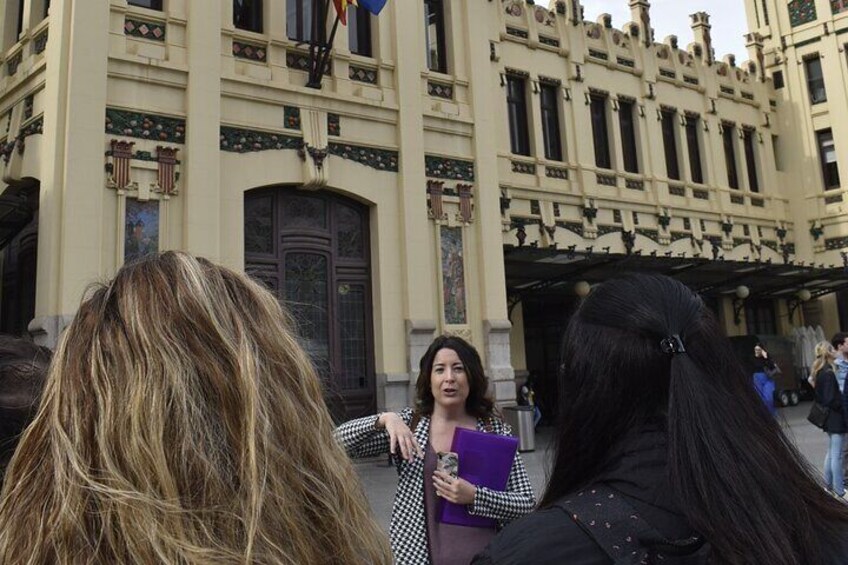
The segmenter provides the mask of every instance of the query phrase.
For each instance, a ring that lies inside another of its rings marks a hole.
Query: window
[[[44,18],[48,17],[50,5],[50,0],[44,0],[43,16]]]
[[[372,57],[371,18],[370,13],[362,7],[354,6],[349,6],[347,15],[348,23],[349,50],[353,53],[366,57]]]
[[[540,93],[542,124],[542,130],[544,141],[545,158],[551,160],[558,161],[562,161],[563,157],[559,121],[559,85],[542,83]]]
[[[831,129],[827,129],[816,132],[820,156],[825,190],[840,188],[840,182],[837,159],[833,135]]]
[[[727,124],[724,125],[722,134],[724,151],[727,168],[728,184],[731,188],[738,189],[739,187],[736,159],[734,136],[735,136],[735,126]]]
[[[424,4],[425,12],[425,36],[427,51],[427,65],[429,70],[444,73],[448,73],[445,40],[445,28],[444,5],[443,0],[425,0]]]
[[[18,0],[17,15],[16,31],[15,42],[18,41],[23,31],[24,0]]]
[[[619,99],[619,121],[622,144],[622,151],[625,171],[632,173],[639,173],[636,138],[634,119],[634,104],[632,101]]]
[[[761,0],[762,9],[764,21],[764,25],[768,26],[770,25],[770,21],[768,9],[767,5],[766,0]]]
[[[772,74],[773,84],[776,90],[784,88],[785,84],[784,80],[783,71],[776,71]]]
[[[510,136],[511,152],[514,154],[530,156],[530,151],[529,134],[527,120],[527,111],[525,87],[525,79],[514,75],[507,75],[507,104]]]
[[[128,0],[129,5],[147,8],[155,10],[162,10],[162,0]]]
[[[826,91],[825,86],[820,59],[817,53],[814,57],[804,59],[804,65],[806,74],[808,90],[811,104],[819,104],[827,101]]]
[[[313,4],[312,0],[287,0],[286,9],[286,17],[287,37],[292,40],[299,42],[310,42],[313,36]],[[325,37],[325,25],[319,25],[320,40]],[[318,22],[324,22],[326,18],[321,18],[318,13]],[[319,10],[323,11],[321,7],[324,3],[317,3]]]
[[[777,171],[783,171],[782,164],[782,159],[781,146],[779,138],[780,137],[776,135],[772,135],[772,144],[774,157],[775,167]]]
[[[595,161],[597,167],[611,169],[611,159],[609,143],[609,136],[606,112],[606,103],[607,97],[600,95],[592,95],[590,108],[594,143]]]
[[[704,183],[703,171],[701,159],[699,140],[699,134],[700,118],[695,115],[687,115],[685,129],[690,168],[691,181],[700,184]]]
[[[233,0],[233,24],[235,28],[258,33],[262,33],[262,0]]]
[[[756,154],[754,144],[754,140],[755,130],[748,128],[743,128],[743,141],[747,168],[749,187],[750,191],[755,192],[759,192],[759,188],[756,161]]]
[[[777,326],[774,305],[772,301],[768,300],[762,300],[748,299],[745,304],[745,313],[747,330],[749,335],[771,335],[777,333]]]
[[[672,110],[661,110],[662,131],[667,173],[669,179],[680,180],[680,172],[678,160],[675,128],[676,112]]]

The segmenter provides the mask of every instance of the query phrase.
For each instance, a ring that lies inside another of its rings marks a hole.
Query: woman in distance
[[[828,434],[828,449],[824,464],[824,478],[827,488],[837,496],[841,498],[845,497],[843,466],[843,449],[845,434],[848,429],[845,418],[842,392],[839,387],[835,373],[835,367],[836,351],[830,342],[822,341],[815,346],[815,358],[811,371],[811,377],[815,392],[815,402],[829,409],[829,413],[822,430]]]
[[[454,432],[458,427],[508,436],[510,429],[495,415],[493,403],[486,395],[487,384],[479,354],[470,344],[457,336],[442,336],[435,339],[420,361],[420,372],[416,383],[417,405],[415,410],[407,408],[398,413],[387,412],[350,421],[337,428],[336,435],[351,457],[371,457],[389,452],[403,457],[398,467],[399,478],[390,527],[390,537],[395,558],[399,565],[424,564],[433,563],[437,565],[468,564],[496,533],[495,528],[478,528],[440,523],[436,518],[438,497],[456,504],[466,505],[470,514],[496,519],[502,525],[530,511],[536,502],[521,457],[516,454],[505,492],[478,486],[436,470],[436,453],[450,451]]]
[[[287,319],[275,298],[248,277],[179,252],[151,255],[121,268],[112,282],[91,289],[60,341],[37,416],[24,435],[9,467],[0,505],[0,563],[293,564],[390,564],[389,548],[371,516],[361,487],[350,479],[355,470],[332,437],[332,422],[324,405],[319,382],[308,359],[291,334]]]
[[[555,456],[546,491],[537,511],[507,527],[474,563],[478,565],[548,564],[601,565],[612,563],[756,565],[833,565],[845,563],[848,550],[848,506],[828,494],[817,482],[816,472],[802,457],[761,402],[707,307],[695,293],[678,281],[664,276],[633,275],[610,280],[596,287],[572,316],[563,340],[560,382],[560,419],[554,432]]]

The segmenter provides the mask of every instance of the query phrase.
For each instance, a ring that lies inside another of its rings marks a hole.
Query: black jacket
[[[824,366],[816,375],[815,397],[816,402],[826,407],[830,408],[830,412],[823,428],[824,432],[842,434],[848,432],[848,426],[846,426],[846,419],[843,413],[843,400],[834,371],[828,366]]]
[[[537,511],[511,524],[473,561],[473,565],[560,565],[609,565],[611,561],[606,554],[567,513],[557,507]],[[619,491],[641,517],[668,539],[677,540],[688,538],[695,534],[672,500],[666,476],[667,447],[665,433],[651,427],[638,435],[621,454],[616,464],[597,481]]]

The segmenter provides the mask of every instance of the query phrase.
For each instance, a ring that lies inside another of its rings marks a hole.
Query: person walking
[[[714,318],[700,297],[678,281],[661,275],[632,275],[609,280],[594,288],[570,319],[561,350],[559,420],[553,431],[553,466],[538,510],[508,526],[472,563],[476,565],[527,565],[635,563],[701,564],[842,565],[848,554],[848,505],[825,492],[814,472],[763,405]]]
[[[438,499],[467,506],[469,514],[496,519],[501,526],[531,511],[535,504],[534,494],[520,455],[516,453],[505,491],[495,491],[436,470],[437,453],[450,451],[454,430],[462,428],[509,436],[511,429],[496,415],[493,403],[486,395],[487,382],[479,355],[471,345],[457,336],[440,336],[434,340],[420,362],[420,370],[416,385],[416,409],[405,408],[399,413],[387,412],[346,422],[336,429],[336,437],[351,457],[358,458],[378,456],[389,452],[399,457],[398,471],[399,477],[390,526],[390,540],[397,565],[466,565],[497,534],[497,529],[469,527],[439,522],[437,518]]]
[[[815,402],[829,409],[829,413],[822,430],[828,434],[828,449],[824,463],[824,478],[827,488],[838,497],[844,498],[845,494],[843,468],[843,450],[845,434],[848,430],[848,426],[846,422],[843,398],[835,372],[836,351],[830,342],[824,341],[816,345],[812,373],[814,382]]]
[[[757,343],[754,348],[753,377],[754,386],[770,413],[775,417],[777,414],[774,401],[775,384],[774,377],[778,369],[776,365],[772,359],[770,359],[768,353],[761,343]]]

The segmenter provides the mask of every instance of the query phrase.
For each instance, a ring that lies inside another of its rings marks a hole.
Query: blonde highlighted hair
[[[836,355],[836,350],[830,342],[826,341],[822,341],[817,344],[815,348],[815,359],[811,368],[811,377],[813,386],[815,386],[818,374],[825,366],[829,367],[833,370],[835,370],[834,360]]]
[[[25,434],[8,470],[0,507],[0,561],[4,563],[186,563],[387,564],[392,561],[386,538],[372,517],[351,463],[332,436],[333,424],[325,406],[319,381],[307,356],[295,341],[285,314],[271,294],[244,275],[179,252],[166,252],[123,267],[112,282],[92,289],[60,341],[36,418]]]

